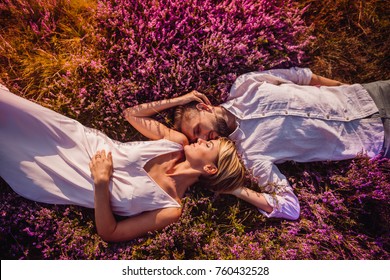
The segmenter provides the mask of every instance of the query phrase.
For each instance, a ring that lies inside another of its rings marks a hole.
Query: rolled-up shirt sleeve
[[[283,218],[291,220],[295,220],[299,218],[300,212],[300,207],[298,199],[293,192],[292,188],[289,185],[282,194],[273,194],[261,193],[273,209],[272,213],[268,213],[260,209],[257,210],[269,218]]]
[[[294,67],[287,69],[277,69],[269,70],[261,72],[260,73],[266,74],[280,78],[291,82],[298,85],[309,85],[312,78],[313,73],[312,72],[309,68],[305,68]]]
[[[280,172],[276,165],[271,163],[267,164],[262,164],[257,166],[257,168],[253,169],[254,173],[262,173],[257,178],[258,184],[264,188],[265,188],[265,192],[261,193],[269,204],[273,209],[272,213],[268,213],[260,209],[257,209],[268,218],[283,218],[291,220],[295,220],[299,218],[300,212],[300,208],[299,201],[297,197],[294,193],[292,188],[288,182],[287,178]]]
[[[248,88],[260,85],[265,82],[277,85],[281,84],[292,83],[299,85],[309,85],[312,78],[313,72],[308,68],[304,68],[294,67],[287,69],[276,69],[264,71],[259,72],[259,71],[250,72],[242,75],[238,77],[232,86],[229,95],[228,100],[241,96],[247,92]]]

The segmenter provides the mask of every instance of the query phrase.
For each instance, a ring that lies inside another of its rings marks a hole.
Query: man
[[[295,219],[299,217],[299,202],[285,176],[279,171],[276,164],[288,161],[305,162],[352,159],[360,152],[372,157],[380,153],[389,158],[390,81],[380,82],[363,85],[348,85],[313,74],[309,68],[290,68],[248,73],[238,77],[232,87],[227,101],[219,106],[212,106],[206,103],[191,104],[177,108],[175,119],[175,128],[184,133],[192,142],[199,138],[208,140],[221,136],[227,136],[234,141],[246,167],[251,170],[259,185],[273,187],[274,193],[258,193],[242,186],[232,194],[253,204],[268,217]],[[201,99],[202,93],[193,92]]]

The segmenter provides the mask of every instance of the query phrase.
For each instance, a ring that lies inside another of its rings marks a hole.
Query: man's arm
[[[231,194],[257,207],[259,211],[267,217],[272,218],[282,218],[292,220],[298,219],[300,214],[300,207],[298,199],[294,193],[292,188],[289,184],[287,179],[279,170],[276,165],[270,162],[262,162],[252,168],[253,174],[257,177],[258,185],[263,186],[270,185],[270,193],[258,192],[242,186],[228,193]],[[268,182],[272,182],[269,185]]]
[[[339,81],[323,77],[319,75],[313,73],[310,81],[310,85],[315,86],[337,86],[344,85],[346,84]]]
[[[230,193],[238,198],[243,200],[255,206],[264,215],[269,218],[282,218],[291,220],[295,220],[299,218],[300,212],[300,207],[298,199],[293,192],[292,188],[289,185],[283,192],[279,194],[275,194],[261,193],[250,189],[245,187],[238,188]]]
[[[273,69],[271,70],[250,72],[242,75],[238,77],[232,86],[229,93],[227,100],[237,98],[245,94],[250,89],[252,91],[255,85],[260,86],[265,82],[271,84],[278,85],[292,83],[299,85],[309,85],[312,77],[312,71],[308,68],[304,68],[294,67],[287,69]]]
[[[232,87],[230,93],[229,99],[235,98],[240,96],[246,91],[240,88],[243,86],[245,90],[247,87],[247,83],[251,84],[255,81],[256,82],[261,83],[265,82],[273,84],[278,85],[286,83],[293,83],[298,85],[327,86],[337,86],[345,84],[339,81],[323,77],[319,75],[315,74],[308,68],[293,67],[288,69],[277,69],[267,70],[259,72],[252,72],[244,74],[238,77]]]
[[[321,76],[314,73],[308,68],[293,67],[288,69],[276,69],[260,72],[262,73],[266,73],[276,77],[284,79],[299,85],[327,86],[339,86],[345,84],[339,81]]]
[[[267,213],[271,213],[273,211],[273,207],[268,203],[264,196],[260,193],[245,187],[240,187],[229,193],[253,205],[257,208],[262,210]]]
[[[196,91],[194,91],[179,97],[159,101],[155,101],[138,105],[125,109],[124,114],[127,121],[136,129],[147,138],[154,140],[163,139],[167,139],[180,144],[184,145],[188,144],[188,140],[185,135],[168,127],[154,119],[152,117],[158,113],[168,109],[194,101],[210,104],[210,102],[205,95]]]

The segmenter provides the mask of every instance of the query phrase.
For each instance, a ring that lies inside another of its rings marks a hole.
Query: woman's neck
[[[185,160],[185,157],[183,151],[179,152],[175,152],[162,155],[156,157],[147,162],[144,168],[147,173],[152,177],[154,181],[170,195],[175,199],[180,200],[184,195],[187,189],[192,185],[196,183],[199,179],[201,172],[193,168],[189,162]]]
[[[168,169],[166,174],[170,177],[175,180],[177,186],[183,186],[184,188],[188,188],[194,184],[199,181],[199,178],[201,174],[198,170],[194,169],[189,163],[190,162],[183,160],[185,161],[177,162],[169,171]]]
[[[169,176],[175,183],[176,189],[179,196],[182,197],[188,188],[194,184],[199,181],[199,178],[201,174],[199,171],[191,167],[191,166],[187,161],[183,161],[174,165],[172,169],[171,170],[167,170],[167,176]]]

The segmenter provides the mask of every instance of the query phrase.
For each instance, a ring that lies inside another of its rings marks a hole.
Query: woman
[[[143,141],[122,143],[111,139],[99,131],[85,127],[78,122],[13,94],[5,88],[0,88],[0,176],[20,195],[32,200],[45,203],[78,205],[95,209],[95,220],[98,234],[105,240],[114,242],[133,239],[150,231],[161,229],[178,220],[181,214],[181,199],[188,188],[193,184],[201,180],[209,183],[213,191],[229,190],[240,183],[244,177],[244,169],[236,153],[233,143],[225,139],[206,141],[201,140],[191,146],[181,133],[174,131],[150,118],[147,111],[148,106],[138,106],[126,110],[126,118],[142,133],[157,141]],[[190,100],[200,100],[193,93],[174,99],[179,103],[186,103]],[[114,214],[130,217],[120,221],[116,221]]]

